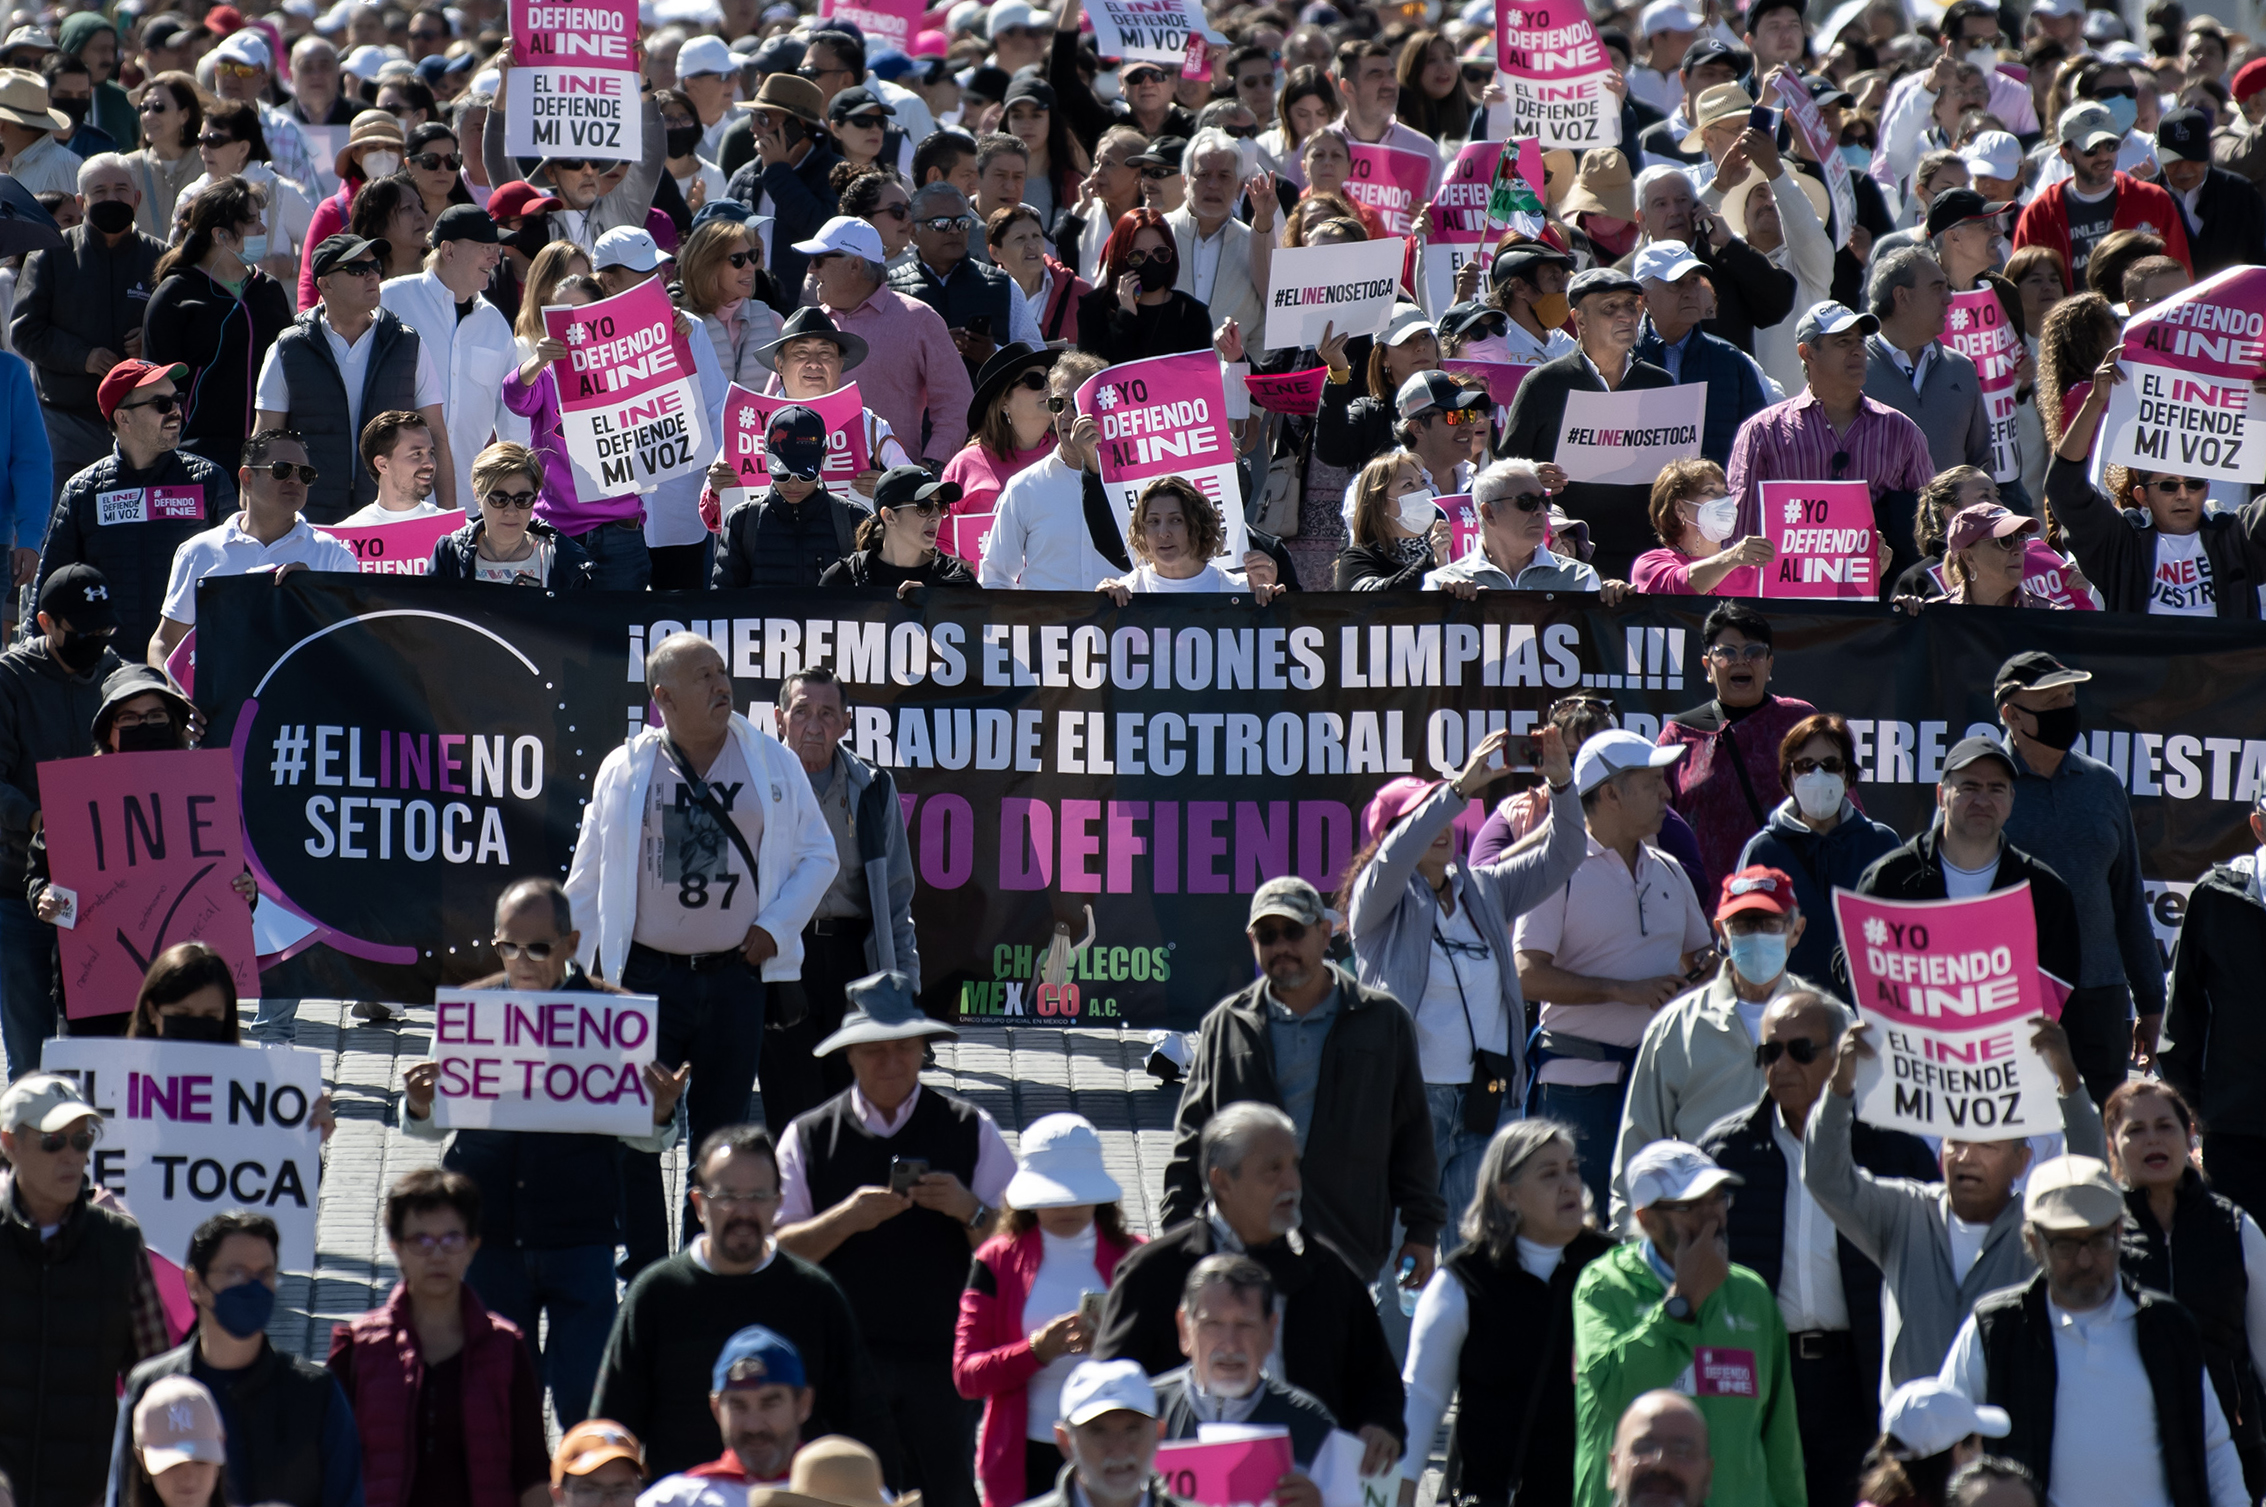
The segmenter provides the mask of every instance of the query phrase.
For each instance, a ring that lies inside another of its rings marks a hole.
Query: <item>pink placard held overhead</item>
[[[1603,48],[1593,21],[1579,0],[1495,0],[1498,69],[1505,76],[1509,119],[1503,138],[1535,137],[1545,147],[1583,148],[1620,143],[1619,102],[1605,86],[1614,65]]]
[[[801,406],[817,413],[828,429],[828,454],[821,470],[821,482],[838,495],[846,495],[851,482],[871,464],[866,450],[862,400],[857,385],[853,383],[817,399],[801,400],[756,393],[733,383],[725,403],[726,455],[739,475],[741,487],[760,490],[770,485],[764,450],[764,435],[771,416],[784,407]]]
[[[1951,294],[1941,338],[1945,346],[1969,357],[1977,367],[1991,429],[1993,480],[2003,483],[2019,477],[2022,468],[2017,432],[2019,411],[2017,370],[2027,354],[2024,342],[2014,329],[1996,293],[1988,285],[1968,292]]]
[[[703,472],[714,450],[693,358],[676,326],[676,312],[661,280],[656,277],[594,304],[543,308],[546,333],[568,349],[553,365],[568,456],[580,500],[592,501],[629,492],[649,493],[671,478]]]
[[[1442,370],[1454,375],[1477,376],[1485,385],[1490,401],[1498,406],[1506,406],[1511,402],[1519,387],[1533,367],[1525,364],[1449,359],[1440,362]]]
[[[1355,141],[1350,143],[1352,164],[1343,189],[1350,198],[1375,210],[1389,235],[1406,236],[1414,230],[1416,213],[1427,197],[1435,158],[1399,148]]]
[[[1178,476],[1190,482],[1219,508],[1226,530],[1225,558],[1238,563],[1248,546],[1234,443],[1226,417],[1220,363],[1209,350],[1148,358],[1111,367],[1087,380],[1074,395],[1079,413],[1094,415],[1100,431],[1099,472],[1124,524],[1147,484],[1161,477]]]
[[[1466,143],[1445,169],[1431,200],[1432,210],[1424,241],[1422,274],[1425,305],[1437,315],[1456,301],[1453,290],[1456,275],[1467,261],[1487,258],[1487,207],[1489,191],[1504,144],[1496,140]]]
[[[131,1010],[151,960],[168,947],[190,939],[210,943],[228,962],[240,997],[259,993],[251,906],[230,886],[245,869],[238,788],[230,752],[214,749],[104,755],[41,763],[37,772],[53,884],[72,895],[71,925],[57,927],[66,1012],[71,1019]]]
[[[636,0],[574,0],[565,4],[544,0],[508,0],[512,69],[503,88],[507,152],[514,156],[634,161],[642,155],[642,107],[636,45],[640,17]]]
[[[1777,74],[1774,92],[1790,124],[1803,138],[1813,159],[1824,165],[1833,214],[1832,238],[1836,247],[1846,246],[1856,214],[1853,174],[1839,150],[1838,140],[1798,76],[1788,73]]]
[[[878,44],[884,44],[910,54],[914,35],[919,29],[926,8],[916,0],[821,0],[818,13],[821,18],[840,18],[856,23],[865,33],[869,50]]]
[[[1312,416],[1318,412],[1329,368],[1325,365],[1294,373],[1246,375],[1243,380],[1254,402],[1267,411],[1296,416]]]
[[[467,513],[459,510],[439,514],[363,526],[331,525],[322,529],[354,549],[362,573],[429,575],[434,544],[466,525]]]
[[[1761,595],[1766,598],[1876,599],[1879,591],[1878,541],[1868,483],[1861,481],[1761,482],[1760,503],[1764,531],[1776,551],[1772,562],[1762,570]]]
[[[1154,1465],[1172,1497],[1204,1507],[1248,1507],[1270,1501],[1280,1480],[1294,1468],[1289,1439],[1286,1435],[1212,1443],[1173,1440],[1158,1446]]]

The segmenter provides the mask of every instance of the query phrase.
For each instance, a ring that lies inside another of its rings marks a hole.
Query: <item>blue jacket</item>
[[[0,413],[6,416],[0,424],[0,475],[5,477],[5,494],[0,499],[0,528],[7,530],[7,542],[16,548],[40,548],[44,538],[54,486],[52,454],[31,372],[22,357],[0,352]]]
[[[1732,343],[1696,325],[1681,358],[1681,370],[1671,372],[1681,384],[1704,381],[1709,389],[1702,435],[1703,458],[1727,467],[1732,443],[1742,422],[1771,402],[1754,361]],[[1647,315],[1633,353],[1635,359],[1669,371],[1665,342]]]
[[[1738,860],[1740,868],[1764,864],[1787,873],[1793,882],[1797,902],[1807,922],[1804,935],[1789,955],[1788,968],[1803,977],[1821,980],[1834,978],[1833,957],[1839,940],[1830,894],[1835,887],[1855,890],[1862,875],[1873,862],[1902,845],[1896,831],[1866,816],[1844,795],[1838,825],[1821,836],[1803,822],[1791,797],[1772,810],[1763,829],[1748,840]]]

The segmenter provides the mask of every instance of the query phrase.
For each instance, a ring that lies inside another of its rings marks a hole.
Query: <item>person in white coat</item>
[[[1255,218],[1248,226],[1235,217],[1235,205],[1253,186],[1254,168],[1246,168],[1242,146],[1220,129],[1208,128],[1197,132],[1182,157],[1187,202],[1166,215],[1166,222],[1182,251],[1176,288],[1207,304],[1214,329],[1232,317],[1242,329],[1257,334],[1263,328],[1264,296],[1270,274],[1276,200],[1261,184],[1250,196]]]
[[[733,687],[724,658],[705,637],[676,632],[651,648],[645,664],[646,685],[663,721],[607,755],[593,784],[566,885],[575,916],[584,919],[578,961],[610,984],[659,998],[656,1059],[668,1068],[694,1064],[687,1106],[689,1142],[696,1147],[710,1132],[746,1120],[769,1006],[790,1010],[799,1005],[803,931],[840,868],[836,845],[801,764],[791,751],[732,711]],[[623,1166],[630,1271],[667,1254],[659,1160],[632,1153]],[[688,1207],[686,1232],[698,1229]]]
[[[455,496],[462,502],[472,498],[470,475],[473,458],[489,443],[507,413],[502,400],[503,383],[518,362],[512,328],[500,309],[481,296],[503,253],[494,219],[475,204],[450,205],[434,223],[423,272],[388,280],[381,286],[380,303],[423,338],[441,375],[450,454],[456,470]]]

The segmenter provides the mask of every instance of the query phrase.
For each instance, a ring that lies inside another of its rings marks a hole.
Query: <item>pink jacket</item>
[[[1044,1251],[1042,1233],[1035,1227],[1019,1236],[996,1236],[977,1250],[970,1281],[961,1296],[954,1347],[953,1378],[962,1397],[986,1400],[979,1435],[978,1467],[984,1507],[1010,1507],[1051,1489],[1052,1482],[1028,1483],[1024,1480],[1024,1445],[1028,1415],[1027,1385],[1044,1366],[1032,1350],[1023,1323],[1023,1308]],[[1106,1287],[1119,1262],[1140,1239],[1121,1245],[1102,1235],[1097,1241],[1095,1268]]]
[[[346,229],[353,199],[361,180],[349,179],[334,193],[315,206],[301,251],[301,266],[297,288],[297,310],[303,313],[315,307],[319,300],[311,265],[314,248],[323,240]]]

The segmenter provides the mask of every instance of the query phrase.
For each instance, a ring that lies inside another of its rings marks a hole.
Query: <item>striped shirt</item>
[[[1806,389],[1801,395],[1758,411],[1741,424],[1731,449],[1726,482],[1739,503],[1736,537],[1762,533],[1758,484],[1764,481],[1861,479],[1869,482],[1876,514],[1886,493],[1923,488],[1936,473],[1924,433],[1907,416],[1860,394],[1858,414],[1845,434],[1837,436],[1821,402]]]

